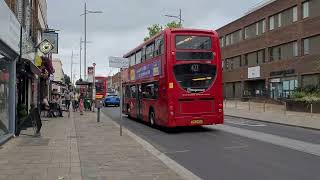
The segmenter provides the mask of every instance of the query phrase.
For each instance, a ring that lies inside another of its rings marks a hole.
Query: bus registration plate
[[[191,124],[194,125],[198,125],[203,124],[203,120],[191,120]]]

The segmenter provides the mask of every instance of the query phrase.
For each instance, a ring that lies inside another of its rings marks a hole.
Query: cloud
[[[182,12],[183,23],[185,27],[212,29],[216,29],[244,15],[243,14],[262,0],[248,0],[244,1],[228,0],[199,0],[195,1],[185,0],[163,0],[159,1],[141,0],[119,0],[115,1],[107,0],[87,0],[87,10],[95,10],[103,11],[103,14],[89,14],[87,17],[87,40],[93,42],[87,45],[87,65],[91,65],[94,61],[97,65],[97,75],[108,75],[110,71],[115,72],[116,70],[108,67],[107,58],[110,56],[121,56],[142,42],[147,33],[146,28],[152,24],[156,23],[163,24],[173,20],[164,16],[166,14],[178,15],[180,8]],[[80,16],[84,11],[84,0],[48,0],[48,23],[50,28],[56,29],[60,29],[59,46],[59,55],[55,55],[63,61],[64,72],[70,75],[71,65],[71,55],[72,49],[77,56],[74,57],[74,62],[79,63],[79,47],[80,37],[83,37],[84,17]],[[79,79],[79,64],[74,64],[74,72]]]

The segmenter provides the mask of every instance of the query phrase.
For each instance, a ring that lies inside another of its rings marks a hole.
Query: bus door
[[[138,119],[142,119],[142,106],[143,108],[142,103],[142,93],[141,84],[138,84],[137,87],[137,91],[138,89],[137,94],[137,117]]]

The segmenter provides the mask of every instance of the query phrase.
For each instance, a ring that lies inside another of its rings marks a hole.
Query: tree
[[[157,34],[164,29],[162,28],[164,27],[158,24],[154,24],[146,29],[148,29],[148,33],[149,35],[143,39],[145,40],[143,41],[146,41]],[[182,26],[183,25],[175,21],[173,21],[168,23],[164,26],[166,28],[181,28]]]
[[[67,85],[71,84],[71,80],[69,76],[66,74],[64,74],[64,80],[66,85]]]
[[[182,24],[175,21],[174,21],[167,23],[165,27],[168,28],[181,28],[182,26]]]
[[[143,41],[146,41],[150,38],[157,34],[158,33],[162,30],[163,30],[163,27],[161,25],[157,24],[154,24],[146,29],[148,29],[148,33],[149,35],[143,39],[145,40]]]

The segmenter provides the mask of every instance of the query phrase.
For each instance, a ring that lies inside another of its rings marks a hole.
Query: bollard
[[[102,106],[102,102],[99,100],[100,101],[96,101],[95,105],[97,109],[97,122],[100,122],[100,111]]]
[[[100,108],[97,108],[97,122],[100,122]]]
[[[310,112],[311,110],[311,118],[313,115],[313,104],[311,102],[311,107]]]
[[[249,112],[251,109],[251,105],[250,100],[248,100]]]
[[[286,116],[287,107],[287,103],[285,101],[284,103],[284,113]]]
[[[264,101],[263,110],[264,113],[266,109],[266,101]]]

